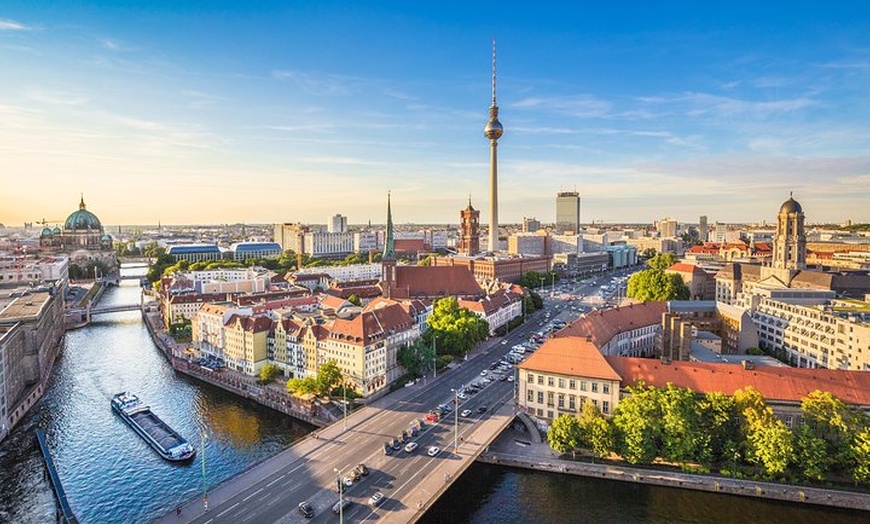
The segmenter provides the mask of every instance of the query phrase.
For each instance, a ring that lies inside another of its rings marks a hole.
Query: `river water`
[[[42,401],[0,446],[0,523],[41,524],[54,522],[54,500],[32,432],[37,424],[43,425],[72,508],[82,523],[146,523],[185,500],[202,493],[203,481],[210,487],[273,455],[313,429],[305,424],[175,372],[153,344],[137,311],[101,316],[91,326],[67,333],[49,388]],[[423,524],[463,523],[478,524],[574,523],[579,522],[645,524],[685,523],[692,524],[751,522],[755,524],[845,523],[870,522],[867,514],[823,508],[799,507],[768,501],[503,468],[475,463],[442,497],[424,517]],[[157,414],[198,447],[202,444],[201,431],[206,428],[204,477],[200,453],[192,464],[176,465],[164,461],[112,413],[109,403],[112,394],[126,390],[137,393]],[[139,301],[139,287],[128,283],[106,291],[101,304],[127,304]]]

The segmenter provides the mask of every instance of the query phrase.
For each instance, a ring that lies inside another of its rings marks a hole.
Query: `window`
[[[564,409],[565,405],[565,395],[561,393],[558,396],[558,407],[562,409]]]
[[[609,383],[603,383],[602,386],[602,392],[605,394],[609,394],[610,392],[610,387]]]
[[[534,400],[534,391],[530,390],[528,390],[527,393],[527,401],[529,402],[533,402]]]
[[[561,378],[559,378],[558,381],[558,386],[560,389],[564,389],[565,387],[565,380]]]
[[[553,419],[553,412],[552,410],[548,410],[547,413],[547,418]]]
[[[581,381],[580,384],[580,390],[583,391],[587,391],[587,385],[586,381]]]
[[[548,377],[547,380],[547,385],[551,387],[554,386],[554,378],[552,377]]]
[[[538,392],[537,395],[537,403],[542,404],[544,403],[544,396],[543,392]]]
[[[602,404],[602,412],[605,414],[609,414],[609,401],[603,401]]]
[[[598,383],[596,382],[592,382],[591,385],[591,390],[594,394],[595,393],[598,391]]]
[[[569,389],[574,390],[576,389],[576,380],[571,379],[570,381],[569,379]]]
[[[537,378],[537,384],[539,385],[543,385],[543,379],[544,377],[540,375],[538,375]]]
[[[534,375],[530,373],[529,373],[527,377],[527,382],[529,383],[533,383],[534,381]]]
[[[577,410],[576,409],[576,398],[574,395],[570,395],[569,398],[569,409],[573,411]]]

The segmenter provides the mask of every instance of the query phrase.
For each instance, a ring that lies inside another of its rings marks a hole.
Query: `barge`
[[[163,458],[168,461],[179,462],[192,459],[195,455],[195,450],[191,444],[152,412],[149,406],[143,404],[137,396],[128,392],[114,395],[111,402],[113,411],[117,414],[135,431]]]

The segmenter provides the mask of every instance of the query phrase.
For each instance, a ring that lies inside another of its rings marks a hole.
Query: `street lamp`
[[[434,333],[432,338],[433,356],[433,380],[437,378],[437,355],[436,338]]]
[[[346,388],[346,384],[342,384],[343,400],[343,414],[344,412],[343,421],[343,427],[345,431],[347,428],[347,411]]]
[[[338,468],[333,468],[334,472],[337,473],[337,480],[339,487],[339,493],[340,497],[339,502],[339,508],[340,524],[343,524],[343,490],[342,471]]]
[[[200,453],[201,457],[202,479],[203,499],[203,505],[204,511],[208,511],[207,481],[206,472],[206,468],[205,445],[207,438],[207,434],[204,428],[201,431],[201,449]]]
[[[454,392],[454,413],[455,417],[454,424],[454,453],[458,453],[458,414],[459,410],[458,395],[458,390],[451,387],[451,391]]]

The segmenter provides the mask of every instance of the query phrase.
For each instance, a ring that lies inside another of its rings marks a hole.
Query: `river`
[[[203,491],[202,454],[190,465],[172,465],[164,461],[112,413],[108,403],[113,394],[125,390],[133,391],[151,405],[154,411],[198,447],[205,427],[205,481],[208,488],[273,455],[313,429],[308,425],[175,372],[153,344],[137,311],[102,316],[88,327],[68,332],[47,392],[42,401],[0,446],[0,523],[41,524],[54,522],[54,500],[32,432],[37,422],[43,425],[72,508],[82,523],[144,523]],[[867,522],[867,514],[826,508],[798,507],[777,502],[504,468],[475,463],[424,516],[423,523],[509,524],[579,522],[644,524],[673,523],[699,524],[740,522],[796,524],[822,521],[828,524]],[[127,304],[139,301],[139,288],[131,282],[106,291],[101,304]]]

